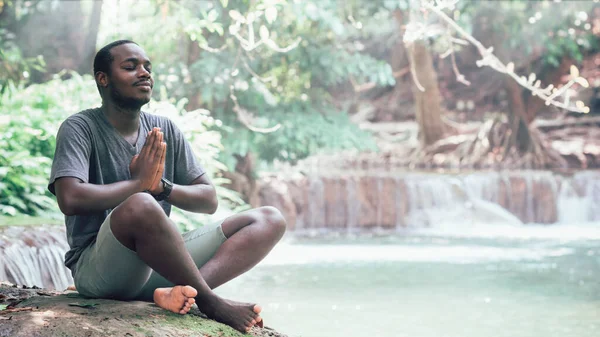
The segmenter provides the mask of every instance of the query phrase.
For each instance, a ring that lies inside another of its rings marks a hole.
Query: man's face
[[[150,101],[154,82],[151,75],[151,64],[143,49],[135,44],[128,43],[114,47],[110,51],[113,57],[113,61],[111,64],[111,72],[108,78],[108,85],[112,99],[120,106],[128,108],[137,109]]]

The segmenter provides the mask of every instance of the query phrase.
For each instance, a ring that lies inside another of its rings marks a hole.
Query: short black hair
[[[125,44],[129,44],[129,43],[138,45],[134,42],[129,40],[118,40],[108,44],[100,49],[96,54],[94,59],[93,68],[93,75],[100,71],[105,73],[110,74],[110,67],[112,62],[114,58],[110,52],[112,48]]]

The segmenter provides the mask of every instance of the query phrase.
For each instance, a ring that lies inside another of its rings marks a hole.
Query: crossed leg
[[[127,199],[112,212],[110,226],[115,237],[126,247],[134,251],[147,265],[174,284],[182,287],[156,289],[154,296],[155,302],[166,309],[178,312],[189,310],[189,299],[193,297],[200,310],[209,317],[231,326],[240,331],[246,331],[261,320],[260,314],[261,308],[257,304],[242,303],[226,300],[217,295],[211,290],[247,271],[263,259],[284,234],[286,223],[279,211],[271,207],[262,207],[235,215],[225,220],[222,225],[222,229],[227,239],[208,262],[198,269],[184,246],[184,241],[173,223],[166,215],[158,203],[149,194],[139,193]]]

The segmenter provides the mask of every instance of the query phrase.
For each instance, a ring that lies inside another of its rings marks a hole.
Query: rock
[[[477,198],[494,204],[509,211],[515,217],[501,216],[509,223],[537,223],[548,224],[557,223],[559,216],[558,211],[561,176],[550,171],[507,171],[485,174],[480,180],[477,173],[455,175],[451,174],[431,175],[427,173],[381,172],[348,172],[317,174],[308,174],[302,178],[295,177],[291,179],[279,176],[268,176],[261,179],[259,185],[260,206],[273,206],[281,210],[288,222],[289,229],[306,230],[319,230],[325,228],[339,231],[348,229],[367,230],[377,229],[394,230],[400,227],[418,227],[428,225],[422,221],[414,221],[412,215],[421,211],[442,211],[449,207],[461,207],[468,199]],[[479,191],[480,195],[466,196],[466,187]],[[577,194],[583,198],[588,193],[581,189]],[[477,182],[467,186],[467,181],[472,178]],[[588,183],[592,183],[593,178],[586,178]],[[490,211],[487,204],[482,207]],[[449,193],[451,198],[444,197]]]
[[[147,302],[133,301],[128,302],[102,299],[91,299],[83,297],[76,292],[53,292],[40,289],[25,289],[5,284],[0,284],[0,337],[68,336],[73,337],[113,336],[144,337],[153,336],[158,337],[176,336],[229,337],[248,336],[233,329],[228,326],[207,318],[195,307],[186,316],[172,313]],[[254,327],[250,332],[251,336],[268,337],[285,337],[287,336],[267,327],[263,328]]]

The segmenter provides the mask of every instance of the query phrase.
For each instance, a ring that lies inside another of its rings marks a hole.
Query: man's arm
[[[166,152],[166,144],[162,142],[163,136],[159,128],[154,128],[149,134],[139,155],[135,155],[130,166],[131,179],[110,184],[98,185],[84,182],[78,178],[67,176],[58,178],[54,183],[55,192],[60,209],[66,215],[72,215],[87,214],[113,208],[117,206],[133,194],[150,189],[160,178],[164,169],[164,164]]]
[[[105,185],[99,185],[82,182],[80,179],[72,177],[60,177],[55,182],[55,188],[58,204],[61,211],[68,216],[72,215],[87,214],[102,211],[116,207],[130,196],[138,192],[143,192],[141,181],[137,180],[127,180]]]
[[[215,187],[207,176],[207,174],[204,174],[197,178],[189,185],[178,185],[174,184],[171,192],[167,200],[170,204],[182,209],[193,212],[213,214],[216,210],[218,206],[218,202]],[[162,192],[162,188],[159,192]]]

